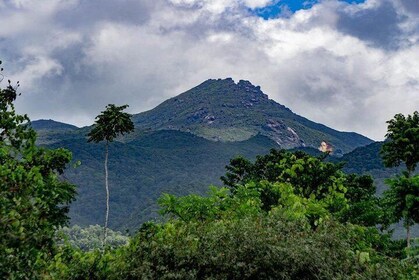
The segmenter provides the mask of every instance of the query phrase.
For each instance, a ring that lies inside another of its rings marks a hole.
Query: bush
[[[149,225],[138,233],[120,261],[125,264],[125,269],[116,274],[114,278],[125,279],[404,279],[410,272],[396,260],[381,255],[368,246],[362,248],[361,243],[365,237],[356,228],[346,227],[334,221],[325,222],[313,231],[306,220],[292,221],[278,214],[239,219],[204,222],[186,222],[175,221],[162,225]]]

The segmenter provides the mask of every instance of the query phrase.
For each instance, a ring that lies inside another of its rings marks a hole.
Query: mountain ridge
[[[31,121],[31,127],[36,130],[43,130],[54,129],[69,130],[73,130],[78,129],[80,128],[74,125],[62,122],[60,122],[50,119],[37,119],[39,120]]]
[[[343,153],[349,152],[355,148],[374,142],[370,139],[355,132],[341,132],[328,127],[322,124],[313,122],[292,112],[289,108],[270,99],[261,90],[259,86],[255,86],[248,81],[242,80],[236,83],[230,78],[225,79],[210,79],[187,91],[165,101],[149,111],[133,115],[134,124],[140,129],[149,129],[154,130],[165,129],[185,131],[213,141],[236,141],[245,140],[259,133],[270,138],[283,148],[287,149],[302,146],[318,147],[323,140],[330,143]]]

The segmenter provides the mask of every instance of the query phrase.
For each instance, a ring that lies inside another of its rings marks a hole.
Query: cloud
[[[114,1],[112,0],[81,0],[79,1],[73,1],[71,7],[60,11],[55,15],[55,20],[64,26],[70,28],[82,28],[87,26],[91,26],[104,21],[106,22],[110,21],[112,22],[132,24],[142,24],[150,20],[150,13],[154,6],[149,1],[125,0]]]
[[[89,125],[107,103],[130,104],[130,112],[135,113],[150,109],[166,99],[197,85],[206,79],[232,77],[237,80],[247,79],[260,86],[270,97],[305,117],[341,130],[356,131],[376,139],[382,139],[386,129],[385,122],[399,112],[412,113],[419,103],[419,70],[415,64],[419,59],[419,35],[417,13],[410,0],[370,0],[360,4],[350,4],[335,0],[323,1],[306,10],[300,10],[285,17],[265,20],[250,13],[249,9],[269,5],[273,1],[263,0],[213,0],[144,0],[104,1],[94,0],[0,1],[0,18],[8,28],[0,29],[0,50],[8,78],[21,81],[23,94],[18,103],[18,109],[29,114],[32,119],[50,118],[79,125]]]
[[[339,20],[337,26],[338,30],[373,44],[374,47],[392,49],[398,47],[402,41],[402,36],[401,28],[399,25],[403,20],[402,16],[398,14],[396,7],[389,1],[383,1],[378,4],[368,8],[362,8],[339,11]]]
[[[401,0],[399,1],[405,9],[405,13],[406,12],[414,14],[418,14],[419,12],[419,6],[416,0]]]

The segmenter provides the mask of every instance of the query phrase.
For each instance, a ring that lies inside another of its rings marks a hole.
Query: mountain
[[[124,143],[120,142],[115,142],[110,145],[109,156],[110,214],[110,227],[121,230],[128,229],[136,229],[142,223],[158,216],[156,200],[165,192],[180,195],[195,193],[203,194],[207,192],[210,184],[221,185],[219,177],[225,173],[224,166],[228,164],[230,159],[241,154],[250,159],[254,159],[256,155],[268,153],[270,148],[279,147],[270,139],[261,135],[254,136],[244,141],[234,142],[215,142],[185,132],[170,130],[160,130],[146,133],[139,136],[135,139]],[[78,195],[70,210],[71,222],[78,225],[102,224],[105,204],[104,179],[103,169],[104,145],[100,144],[87,143],[85,138],[80,137],[57,142],[47,146],[53,148],[64,147],[72,151],[74,159],[81,161],[81,166],[67,169],[65,175],[67,179],[78,186]]]
[[[259,86],[254,86],[248,81],[241,80],[236,84],[230,77],[226,79],[208,80],[194,88],[164,102],[152,110],[138,114],[133,117],[136,127],[142,130],[146,129],[155,130],[166,129],[184,131],[214,141],[242,141],[259,134],[269,137],[280,146],[287,149],[304,146],[318,148],[323,140],[333,146],[338,153],[346,153],[358,147],[372,143],[373,141],[361,135],[351,132],[340,132],[320,124],[311,121],[294,113],[284,106],[270,99],[261,90]]]
[[[31,122],[31,127],[37,131],[37,143],[45,145],[48,144],[52,144],[59,141],[75,137],[79,137],[81,136],[80,132],[83,131],[76,126],[52,120],[37,120]]]
[[[55,121],[50,119],[48,120],[41,119],[41,120],[32,121],[31,124],[32,128],[33,128],[39,132],[43,131],[44,130],[52,130],[56,131],[58,130],[62,131],[71,130],[75,130],[79,128],[76,126],[60,122]]]
[[[323,140],[332,145],[337,150],[348,152],[373,141],[356,133],[340,132],[297,115],[287,108],[270,99],[256,86],[247,81],[240,81],[236,84],[231,78],[222,80],[209,80],[190,90],[164,102],[152,110],[132,116],[137,128],[134,133],[118,139],[110,145],[109,163],[110,197],[110,227],[120,230],[137,228],[141,223],[157,217],[156,199],[164,192],[182,195],[193,193],[205,194],[210,184],[221,185],[220,177],[225,173],[224,168],[232,157],[241,155],[252,160],[258,155],[265,154],[272,148],[285,148],[302,149],[312,154],[319,154],[318,147]],[[81,161],[79,168],[69,168],[64,175],[70,181],[78,186],[78,195],[70,210],[71,222],[78,225],[102,224],[105,203],[103,162],[104,156],[104,144],[87,143],[87,134],[92,127],[79,128],[49,120],[31,122],[39,135],[37,144],[53,148],[64,147],[72,151],[74,161]]]

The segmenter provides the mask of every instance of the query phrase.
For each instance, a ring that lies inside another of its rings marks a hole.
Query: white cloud
[[[263,7],[267,6],[268,5],[274,1],[270,0],[243,0],[243,4],[252,9]]]
[[[0,50],[8,75],[21,81],[23,96],[17,105],[33,118],[51,118],[83,125],[93,122],[94,116],[109,103],[129,103],[132,114],[143,111],[210,78],[222,78],[247,79],[258,85],[272,98],[308,118],[341,130],[356,131],[377,139],[382,139],[386,129],[385,122],[398,112],[412,113],[419,102],[419,70],[415,64],[419,59],[418,20],[407,8],[410,0],[367,1],[359,5],[351,5],[332,0],[323,2],[308,10],[301,10],[287,18],[266,20],[250,15],[245,6],[252,8],[268,5],[270,0],[212,0],[169,0],[143,1],[123,0],[118,6],[111,1],[52,1],[16,1],[12,8],[10,2],[0,2],[0,16],[4,22],[12,23],[10,29],[0,30],[0,40],[8,43],[0,45]],[[372,34],[362,33],[363,26],[355,24],[366,16],[371,23],[378,22],[384,13],[388,21],[383,23],[389,31],[397,28],[399,34],[380,34],[370,25]]]
[[[253,9],[267,6],[273,2],[273,0],[167,0],[171,3],[178,6],[191,7],[197,7],[206,9],[211,12],[215,13],[219,13],[223,12],[227,9],[231,8],[235,8],[243,5],[249,8]]]

